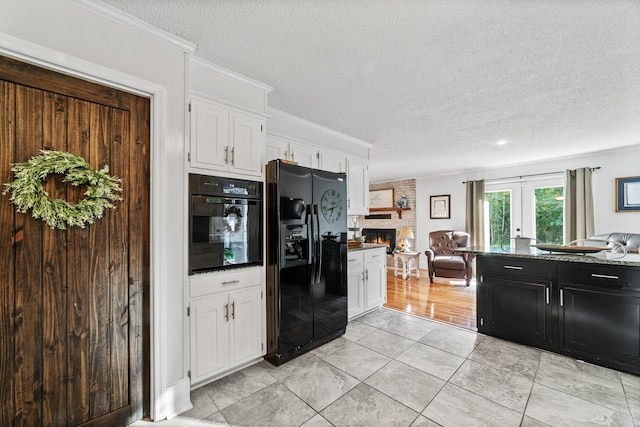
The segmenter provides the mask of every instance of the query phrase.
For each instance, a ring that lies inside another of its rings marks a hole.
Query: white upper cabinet
[[[262,171],[261,159],[264,148],[264,128],[265,122],[262,118],[230,109],[224,106],[211,102],[194,98],[191,103],[190,165],[195,168],[200,168],[218,171],[231,172],[247,175],[261,175]]]
[[[275,159],[281,159],[295,162],[302,166],[334,172],[346,173],[346,156],[343,154],[324,150],[318,147],[286,140],[275,136],[269,135],[266,140],[265,151],[265,163]]]
[[[290,143],[290,160],[295,162],[299,165],[316,169],[318,168],[318,150],[317,148],[304,145],[300,144]]]
[[[369,212],[369,199],[368,195],[369,189],[369,175],[367,162],[360,160],[348,158],[347,161],[347,171],[348,193],[347,207],[349,215],[367,215]]]
[[[328,152],[322,151],[318,151],[318,157],[319,169],[320,169],[332,172],[338,172],[342,173],[346,172],[346,157],[335,154]]]
[[[192,166],[197,167],[216,169],[227,168],[229,136],[229,109],[210,103],[193,99],[191,103],[191,153],[190,160]]]
[[[267,136],[266,140],[265,149],[265,164],[272,160],[281,159],[286,160],[290,160],[289,155],[289,144],[287,141],[271,136]]]
[[[260,174],[262,170],[261,166],[263,147],[264,149],[264,120],[247,115],[244,115],[237,112],[230,112],[231,124],[231,145],[230,164],[229,169],[234,172],[250,174]]]

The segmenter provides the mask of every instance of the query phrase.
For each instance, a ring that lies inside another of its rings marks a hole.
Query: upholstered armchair
[[[428,269],[430,281],[433,282],[433,277],[460,278],[465,279],[467,287],[469,286],[472,275],[472,260],[474,255],[470,253],[460,254],[454,254],[455,248],[468,247],[470,244],[470,236],[467,232],[442,230],[429,233],[429,248],[425,251],[428,261]]]

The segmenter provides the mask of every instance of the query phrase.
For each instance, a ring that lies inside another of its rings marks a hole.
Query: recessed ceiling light
[[[504,145],[508,143],[508,141],[504,140],[498,140],[500,141],[496,142],[496,145]]]

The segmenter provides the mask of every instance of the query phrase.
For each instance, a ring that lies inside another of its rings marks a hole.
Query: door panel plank
[[[107,213],[109,228],[109,242],[111,290],[111,338],[111,371],[109,375],[111,380],[111,410],[114,411],[129,404],[129,351],[128,347],[129,337],[129,314],[127,261],[128,257],[127,238],[128,229],[127,216],[127,197],[116,203],[116,209],[111,210]],[[113,110],[111,119],[110,157],[109,166],[111,175],[120,177],[127,186],[127,195],[130,190],[130,180],[128,176],[128,153],[124,152],[129,143],[129,113],[121,110]]]
[[[90,375],[89,370],[90,360],[89,335],[90,331],[89,304],[89,255],[87,250],[89,243],[89,230],[74,227],[67,230],[68,242],[67,260],[68,278],[68,342],[69,348],[74,350],[67,352],[68,385],[67,392],[69,425],[77,425],[89,420]],[[68,151],[87,159],[89,158],[90,113],[90,103],[70,98],[68,106]],[[82,187],[70,187],[68,196],[70,200],[79,200],[82,196]]]
[[[14,320],[15,324],[14,340],[15,352],[15,376],[16,384],[15,395],[16,425],[38,425],[42,417],[42,327],[43,321],[42,310],[42,249],[41,245],[42,231],[42,221],[32,219],[28,212],[23,214],[16,214],[16,229],[23,229],[24,239],[15,247],[15,260],[16,264]],[[19,86],[16,92],[16,161],[23,162],[43,148],[42,121],[42,109],[43,95],[41,91]]]
[[[0,413],[0,426],[10,426],[14,415],[14,363],[13,340],[14,324],[12,314],[14,310],[14,255],[13,248],[15,244],[14,231],[14,215],[13,206],[8,202],[9,194],[1,196],[0,211],[0,270],[6,283],[2,282],[0,289],[0,405],[3,409]],[[9,160],[14,159],[15,145],[15,85],[7,82],[0,81],[0,110],[0,160],[0,181],[5,182],[10,182],[12,178],[11,166]]]
[[[149,262],[150,220],[150,122],[150,101],[136,96],[132,114],[130,130],[131,134],[129,148],[129,185],[127,183],[129,228],[138,232],[129,234],[129,275],[131,288],[129,292],[130,312],[150,312],[149,292],[142,291],[149,288],[150,266]],[[130,316],[130,331],[136,337],[130,337],[130,356],[132,365],[130,371],[130,384],[136,384],[131,394],[131,405],[138,410],[134,416],[137,420],[150,411],[150,389],[149,385],[150,371],[150,358],[148,348],[150,350],[149,317]],[[144,404],[140,404],[140,398]]]
[[[90,391],[90,418],[95,418],[108,413],[110,409],[110,359],[111,349],[109,259],[109,248],[107,243],[109,239],[108,221],[100,220],[89,226],[89,239],[90,257],[89,261],[90,277],[90,312],[91,316],[90,325],[90,374],[91,378]],[[101,167],[109,157],[109,148],[110,130],[108,125],[110,113],[109,108],[93,104],[91,108],[90,149],[89,163],[96,169]]]
[[[42,419],[44,425],[65,425],[67,417],[65,395],[58,391],[66,389],[66,362],[65,358],[66,346],[66,254],[67,244],[65,231],[55,230],[42,223],[43,235],[43,275],[42,279],[43,291],[43,407]],[[54,150],[66,150],[66,120],[67,98],[45,91],[43,110],[43,141],[46,148]],[[45,189],[52,198],[67,199],[66,186],[60,177],[52,174],[48,176],[45,182]]]
[[[0,61],[0,73],[3,79],[18,84],[51,91],[54,87],[57,93],[117,108],[130,109],[130,95],[112,88],[105,87],[91,82],[62,74],[52,72],[48,70],[10,58],[2,57]]]

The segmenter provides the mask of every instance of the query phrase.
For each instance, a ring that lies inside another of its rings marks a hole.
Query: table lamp
[[[399,238],[400,240],[404,242],[405,249],[404,250],[405,252],[410,251],[411,245],[409,241],[411,239],[415,239],[414,234],[411,228],[409,227],[402,227],[400,231]]]

